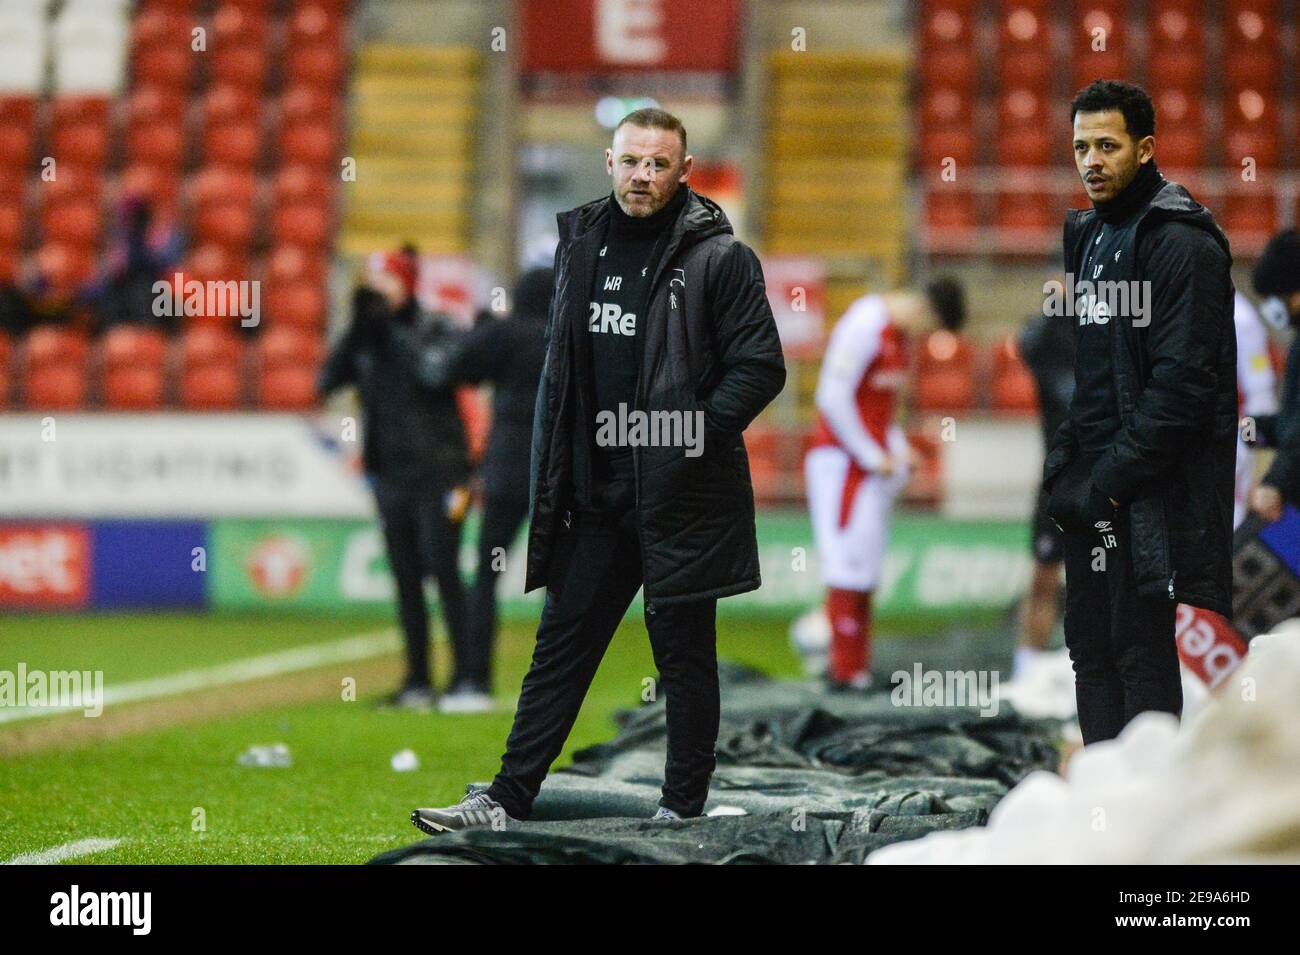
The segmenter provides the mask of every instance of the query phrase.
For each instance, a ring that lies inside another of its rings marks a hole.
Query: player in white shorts
[[[1277,409],[1276,381],[1268,350],[1268,334],[1259,314],[1247,298],[1239,292],[1234,297],[1234,319],[1237,349],[1238,409],[1239,418],[1275,414]],[[1242,438],[1242,431],[1239,427],[1236,458],[1236,479],[1234,495],[1234,527],[1240,524],[1248,510],[1249,497],[1254,481],[1254,469],[1251,448]]]
[[[870,686],[871,595],[879,584],[893,502],[905,485],[911,469],[911,448],[895,419],[899,391],[909,374],[909,339],[937,323],[954,332],[964,321],[964,294],[956,280],[939,279],[922,292],[902,291],[864,296],[853,303],[834,327],[822,364],[816,394],[818,421],[804,465],[812,526],[826,595],[826,616],[831,627],[827,680],[832,689]]]

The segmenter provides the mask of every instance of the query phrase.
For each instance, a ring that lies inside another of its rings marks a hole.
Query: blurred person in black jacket
[[[1279,520],[1285,503],[1300,504],[1300,334],[1293,337],[1286,362],[1279,410],[1277,414],[1256,416],[1256,446],[1276,448],[1276,453],[1267,472],[1250,496],[1251,509],[1270,522]],[[1260,314],[1274,328],[1300,326],[1300,232],[1289,228],[1271,239],[1260,258],[1252,275],[1252,284],[1257,295],[1261,296]]]
[[[1038,401],[1044,451],[1051,445],[1052,437],[1068,416],[1074,389],[1075,340],[1072,323],[1059,308],[1045,308],[1044,313],[1030,317],[1022,327],[1017,343],[1022,359],[1033,377]],[[1022,607],[1020,643],[1015,654],[1014,677],[1022,677],[1047,648],[1058,614],[1062,586],[1063,534],[1047,515],[1048,497],[1040,488],[1033,517],[1031,543],[1034,562],[1033,577]],[[1060,296],[1060,290],[1052,291],[1049,283],[1049,295]]]
[[[446,712],[471,712],[491,709],[491,653],[496,631],[496,585],[506,566],[506,554],[528,514],[529,466],[534,407],[545,354],[545,333],[548,308],[554,284],[554,271],[548,267],[528,270],[517,281],[513,295],[513,310],[510,317],[502,320],[489,313],[480,316],[471,332],[445,349],[430,353],[428,379],[445,385],[493,383],[492,425],[481,467],[483,482],[482,522],[479,533],[477,573],[471,594],[466,655],[457,659],[457,674],[451,690],[439,703]]]
[[[400,620],[406,644],[407,672],[403,686],[388,700],[393,706],[430,710],[436,703],[428,651],[428,614],[423,588],[424,579],[432,574],[438,586],[444,618],[457,664],[468,655],[465,598],[458,565],[462,524],[468,504],[469,463],[466,436],[453,390],[428,378],[426,355],[458,334],[446,320],[423,311],[415,300],[417,258],[410,249],[374,259],[363,283],[354,294],[352,324],[326,357],[317,385],[323,396],[351,383],[358,388],[364,423],[363,466],[375,494],[397,592]]]

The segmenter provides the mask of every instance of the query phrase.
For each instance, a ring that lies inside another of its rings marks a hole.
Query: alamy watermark
[[[999,710],[999,673],[995,670],[940,671],[924,669],[918,661],[911,671],[898,670],[891,673],[891,704],[900,707],[978,707],[981,717],[996,716]]]
[[[625,403],[620,402],[617,411],[603,410],[596,414],[596,444],[601,447],[685,447],[685,457],[698,457],[703,451],[705,423],[703,410],[688,412],[679,410],[629,411]]]
[[[152,310],[154,317],[207,317],[239,317],[241,327],[256,327],[260,321],[260,282],[256,280],[210,280],[206,282],[185,278],[182,273],[175,273],[172,281],[160,280],[154,283]]]
[[[1152,290],[1150,280],[1111,281],[1075,280],[1073,273],[1067,273],[1065,283],[1053,279],[1044,284],[1043,314],[1048,317],[1077,316],[1079,325],[1106,325],[1111,318],[1130,318],[1134,327],[1146,327],[1151,321]]]
[[[20,662],[16,671],[0,670],[0,707],[46,707],[60,709],[81,709],[86,717],[97,717],[103,713],[104,683],[104,671],[29,670],[24,662]]]

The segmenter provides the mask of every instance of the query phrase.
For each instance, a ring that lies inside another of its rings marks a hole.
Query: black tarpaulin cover
[[[723,702],[717,766],[705,812],[725,813],[677,823],[652,822],[662,780],[666,726],[661,702],[619,714],[620,730],[613,740],[576,753],[572,766],[552,774],[541,789],[532,819],[497,832],[489,828],[442,834],[374,858],[373,863],[426,864],[485,863],[859,863],[876,848],[936,831],[981,825],[1004,793],[1032,771],[1057,769],[1059,723],[1022,717],[1005,704],[987,716],[975,707],[894,706],[888,687],[865,695],[826,694],[816,684],[771,680],[749,669],[722,667]]]

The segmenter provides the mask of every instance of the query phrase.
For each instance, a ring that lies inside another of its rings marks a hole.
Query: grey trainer
[[[508,815],[502,806],[482,791],[467,796],[460,802],[452,806],[443,808],[424,808],[413,810],[410,821],[419,829],[429,834],[479,827],[491,827],[499,830],[517,821]]]

